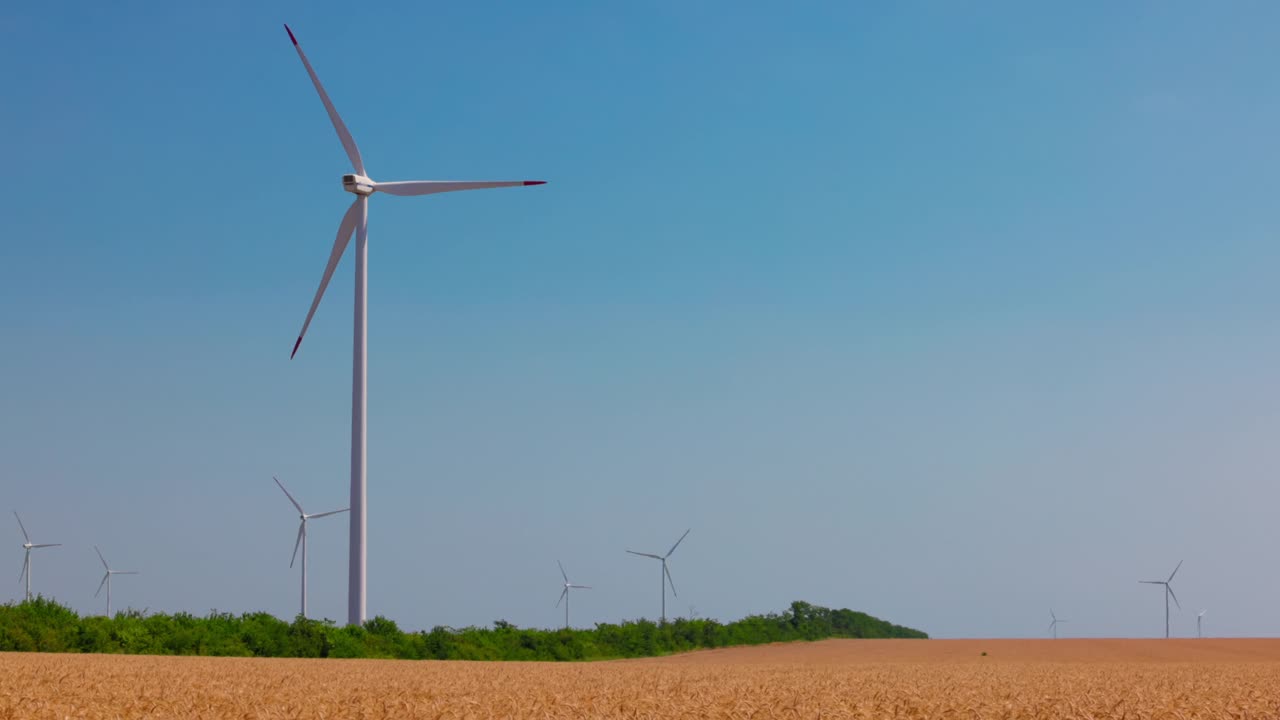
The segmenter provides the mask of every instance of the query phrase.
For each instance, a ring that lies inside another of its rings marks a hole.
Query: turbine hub
[[[354,194],[366,196],[371,195],[375,190],[376,183],[369,178],[365,176],[357,174],[347,174],[342,177],[343,190]]]

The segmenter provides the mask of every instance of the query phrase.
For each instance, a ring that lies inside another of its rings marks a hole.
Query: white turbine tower
[[[557,560],[564,582],[562,594],[555,607],[559,607],[560,602],[564,602],[565,608],[565,629],[569,628],[569,594],[570,589],[591,589],[591,586],[587,586],[572,584],[569,580],[562,564]]]
[[[335,241],[320,283],[290,357],[296,353],[334,271],[354,233],[356,237],[352,432],[350,505],[351,514],[350,525],[348,624],[362,624],[366,615],[366,399],[367,382],[366,363],[367,237],[368,199],[375,191],[400,196],[422,195],[465,190],[541,185],[545,181],[423,181],[377,182],[368,177],[356,144],[334,107],[292,32],[286,24],[287,32],[317,91],[355,172],[342,177],[343,188],[356,196],[340,223]]]
[[[1202,609],[1197,615],[1197,628],[1198,638],[1203,638],[1202,629],[1202,620],[1203,616],[1207,613],[1207,609]]]
[[[678,597],[675,587],[667,566],[667,560],[674,552],[678,546],[689,533],[691,529],[690,527],[677,541],[665,555],[659,555],[632,551],[628,549],[626,552],[632,554],[652,558],[661,561],[662,575],[660,579],[662,595],[661,623],[665,624],[665,593],[667,584],[669,583],[674,597]]]
[[[308,520],[332,515],[349,511],[347,508],[321,513],[307,514],[299,503],[288,491],[279,479],[273,476],[276,483],[284,493],[299,513],[300,521],[297,538],[291,559],[290,568],[292,568],[297,558],[298,550],[301,545],[302,556],[301,575],[301,616],[306,619],[307,613],[307,534],[306,530]]]
[[[34,549],[60,546],[60,543],[52,544],[33,544],[19,516],[15,510],[14,515],[17,520],[24,537],[24,542],[22,545],[25,554],[23,567],[19,577],[20,581],[25,578],[25,601],[31,601],[31,551]]]
[[[1180,610],[1180,604],[1172,590],[1171,586],[1171,582],[1174,576],[1179,569],[1183,561],[1180,561],[1173,572],[1166,581],[1138,581],[1143,584],[1152,584],[1163,585],[1165,589],[1165,609],[1166,631],[1166,638],[1170,637],[1169,624],[1169,598],[1172,597],[1176,605]]]
[[[1069,622],[1066,620],[1058,619],[1054,613],[1054,612],[1051,608],[1050,612],[1052,620],[1048,628],[1053,632],[1054,639],[1058,639],[1057,624]]]
[[[136,571],[124,571],[112,570],[97,546],[95,544],[94,548],[98,555],[106,571],[106,572],[94,597],[98,597],[101,594],[104,584],[107,591],[107,612],[106,617],[111,618],[111,578],[115,575],[131,575],[140,574]]]

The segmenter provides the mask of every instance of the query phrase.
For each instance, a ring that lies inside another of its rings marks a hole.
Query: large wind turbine
[[[1198,638],[1202,638],[1202,618],[1206,613],[1208,609],[1202,609],[1197,615],[1197,630]]]
[[[563,600],[565,607],[565,629],[569,628],[569,594],[570,589],[591,589],[590,586],[577,585],[570,582],[564,569],[562,564],[557,560],[564,582],[562,594],[556,605],[558,607]]]
[[[1053,632],[1054,639],[1058,639],[1057,628],[1057,624],[1069,622],[1066,620],[1058,619],[1051,608],[1050,612],[1052,620],[1048,628]]]
[[[308,520],[332,515],[348,511],[349,508],[345,508],[321,513],[307,514],[299,503],[288,491],[278,478],[272,476],[276,483],[299,512],[300,522],[297,538],[291,559],[290,568],[292,568],[297,557],[299,546],[301,546],[302,555],[301,576],[301,616],[306,619],[307,613],[307,587],[306,583],[307,563],[307,534],[306,530]]]
[[[632,551],[628,549],[626,552],[632,554],[656,559],[661,561],[662,574],[660,580],[662,595],[662,608],[661,621],[665,625],[665,592],[667,584],[669,583],[674,597],[678,597],[667,566],[667,560],[674,552],[678,546],[689,533],[691,529],[690,527],[677,541],[665,555],[659,555]]]
[[[25,552],[24,563],[20,576],[21,581],[25,576],[25,601],[31,601],[31,551],[34,549],[60,546],[60,543],[54,544],[33,544],[19,516],[15,510],[14,515],[17,520],[24,537],[24,542],[22,546]]]
[[[466,190],[539,185],[545,181],[420,181],[376,182],[367,176],[359,150],[287,24],[286,30],[317,91],[355,172],[342,177],[343,188],[356,196],[340,223],[335,241],[320,283],[290,357],[296,353],[334,271],[354,233],[356,237],[352,432],[350,503],[351,516],[350,526],[348,624],[362,624],[366,615],[366,361],[367,239],[368,197],[377,192],[401,196],[423,195]]]
[[[1166,581],[1138,581],[1144,584],[1152,584],[1163,585],[1165,589],[1165,608],[1166,630],[1166,638],[1170,637],[1169,628],[1169,598],[1172,597],[1176,605],[1180,610],[1180,604],[1172,590],[1171,586],[1171,582],[1174,576],[1179,569],[1183,561],[1180,561]]]
[[[125,575],[140,574],[136,571],[124,571],[112,570],[96,545],[94,547],[106,571],[98,590],[95,594],[95,598],[101,594],[104,584],[107,590],[107,612],[106,617],[111,618],[111,579],[113,575]]]

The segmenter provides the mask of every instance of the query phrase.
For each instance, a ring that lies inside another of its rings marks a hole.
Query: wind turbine
[[[1197,615],[1197,628],[1198,638],[1202,638],[1202,618],[1206,613],[1208,609],[1202,609]]]
[[[569,629],[569,592],[571,588],[576,589],[591,589],[590,586],[577,585],[570,582],[564,569],[562,564],[557,560],[561,572],[564,579],[563,591],[556,605],[557,608],[562,600],[565,606],[565,628]]]
[[[359,150],[290,29],[285,25],[286,30],[309,76],[315,87],[353,167],[355,173],[342,176],[343,189],[357,196],[342,219],[322,278],[290,357],[296,354],[326,288],[353,234],[356,238],[355,263],[355,300],[353,349],[352,436],[351,465],[348,624],[362,624],[366,615],[366,440],[367,348],[367,238],[368,198],[377,191],[403,197],[466,190],[541,185],[544,181],[422,181],[376,182],[367,176]]]
[[[306,574],[307,570],[307,536],[306,529],[308,520],[336,514],[348,511],[348,508],[321,513],[307,514],[299,503],[288,491],[278,478],[272,476],[276,483],[299,512],[300,522],[297,538],[291,559],[290,568],[292,568],[297,557],[299,546],[301,546],[302,554],[301,577],[301,614],[304,619],[307,614]]]
[[[663,624],[665,624],[665,592],[667,584],[669,583],[674,597],[678,597],[676,590],[667,566],[667,560],[674,552],[678,546],[689,533],[691,529],[690,527],[677,541],[665,555],[659,555],[632,551],[628,549],[626,552],[632,554],[652,558],[661,561],[662,569],[662,575],[660,579],[662,595],[662,612],[661,619]]]
[[[1180,610],[1180,604],[1177,600],[1176,596],[1173,592],[1170,584],[1174,576],[1179,569],[1183,561],[1180,561],[1173,572],[1166,581],[1138,581],[1144,584],[1152,584],[1163,585],[1165,589],[1166,638],[1170,637],[1169,630],[1169,598],[1172,597],[1176,605]]]
[[[1058,638],[1057,629],[1057,624],[1069,622],[1066,620],[1058,619],[1051,608],[1050,614],[1051,613],[1052,622],[1050,623],[1049,628],[1053,633],[1054,640]]]
[[[31,601],[31,553],[32,549],[61,546],[61,543],[53,544],[32,544],[19,515],[15,510],[14,515],[17,520],[24,537],[24,542],[22,546],[25,552],[24,563],[19,579],[22,580],[25,576],[25,601]]]
[[[95,594],[95,598],[100,595],[104,585],[107,591],[107,612],[106,617],[111,618],[111,579],[113,575],[133,575],[140,574],[136,571],[124,571],[112,570],[96,545],[94,547],[106,571],[98,590]]]

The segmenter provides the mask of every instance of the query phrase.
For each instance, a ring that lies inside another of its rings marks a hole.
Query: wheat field
[[[1280,718],[1280,640],[1205,640],[1063,640],[1059,641],[937,640],[841,640],[700,652],[659,659],[573,664],[310,660],[0,654],[0,718],[675,718]]]

